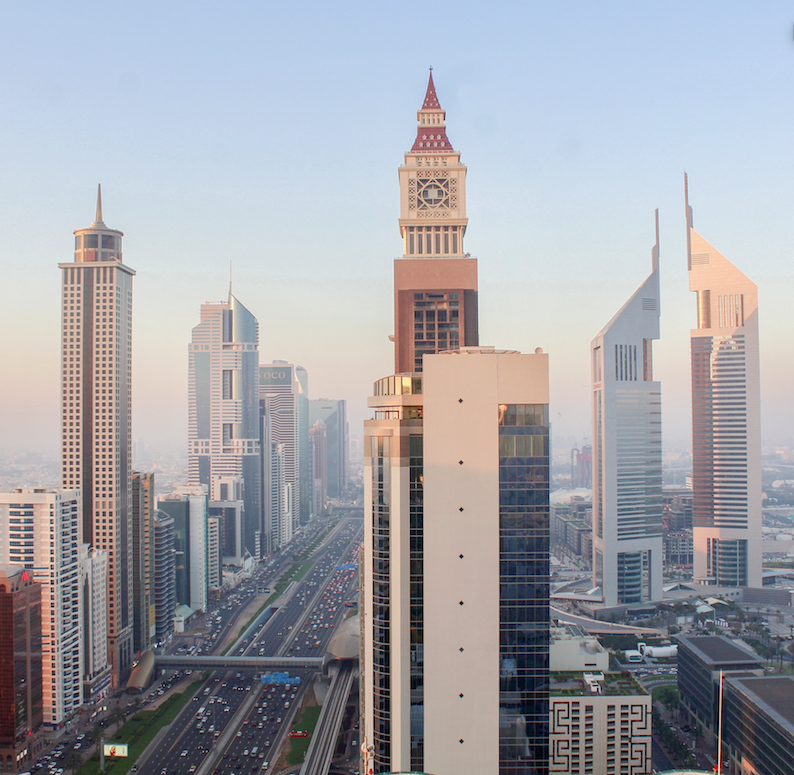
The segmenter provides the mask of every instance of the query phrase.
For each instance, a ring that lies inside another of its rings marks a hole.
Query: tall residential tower
[[[593,442],[593,556],[594,584],[601,587],[603,603],[608,606],[662,599],[662,566],[663,562],[662,507],[661,388],[653,378],[652,341],[659,338],[659,235],[657,210],[656,215],[656,243],[652,251],[652,271],[643,284],[591,343]]]
[[[762,555],[760,403],[758,311],[757,286],[695,231],[685,178],[689,288],[697,294],[697,328],[691,331],[691,363],[693,442],[693,509],[694,579],[703,583],[725,586],[762,587]]]
[[[75,230],[74,262],[58,264],[62,272],[61,406],[62,486],[66,489],[80,489],[82,499],[83,540],[108,554],[108,608],[107,637],[115,686],[131,664],[133,652],[132,503],[131,437],[131,358],[132,282],[135,272],[122,261],[122,232],[108,228],[102,220],[101,186],[97,198],[96,219],[89,228]]]

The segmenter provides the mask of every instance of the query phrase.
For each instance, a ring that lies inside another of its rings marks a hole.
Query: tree
[[[118,733],[122,725],[126,719],[126,715],[124,710],[121,706],[117,705],[112,708],[110,715],[110,718],[112,722],[116,724],[116,732]]]
[[[83,761],[82,757],[79,752],[72,748],[64,755],[64,768],[70,770],[74,774],[78,768],[82,765]]]
[[[97,744],[103,737],[104,731],[101,727],[97,726],[93,726],[87,731],[86,736],[88,740],[91,745]]]

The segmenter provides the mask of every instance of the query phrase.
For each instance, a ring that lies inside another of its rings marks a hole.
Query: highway
[[[310,558],[313,565],[303,579],[297,582],[277,601],[280,605],[269,618],[244,632],[228,652],[234,664],[214,672],[156,745],[151,746],[137,771],[142,775],[172,775],[222,773],[239,775],[266,771],[275,763],[278,749],[289,731],[293,716],[306,696],[335,627],[347,611],[343,603],[355,594],[357,579],[355,567],[363,528],[361,520],[342,520]],[[261,673],[289,664],[289,683],[261,683]],[[174,655],[163,660],[182,659],[181,667],[194,661],[187,656]],[[298,657],[298,663],[283,663],[284,657]],[[213,639],[215,643],[223,642],[220,634]],[[267,664],[264,658],[282,660]],[[210,669],[216,665],[206,663],[201,666]],[[273,567],[281,568],[284,563],[276,562]]]

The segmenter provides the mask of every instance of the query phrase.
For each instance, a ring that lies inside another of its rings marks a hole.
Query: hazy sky
[[[695,301],[687,287],[682,176],[688,171],[695,228],[759,285],[764,440],[775,443],[794,439],[792,329],[794,214],[794,8],[790,2],[596,2],[185,2],[4,2],[0,8],[0,217],[2,224],[0,304],[0,450],[58,447],[59,263],[72,260],[73,231],[93,222],[96,184],[103,184],[105,223],[124,232],[125,263],[134,268],[134,436],[145,443],[187,443],[187,345],[202,302],[225,298],[232,260],[235,295],[259,318],[261,360],[288,359],[308,368],[311,397],[348,398],[351,435],[360,435],[372,381],[392,371],[392,260],[400,254],[397,168],[412,142],[431,64],[450,139],[469,169],[467,250],[479,258],[481,343],[532,352],[538,345],[551,354],[554,437],[580,440],[589,433],[589,342],[650,272],[654,207],[661,209],[662,339],[656,346],[656,376],[662,381],[666,443],[689,437],[689,327],[694,325]]]

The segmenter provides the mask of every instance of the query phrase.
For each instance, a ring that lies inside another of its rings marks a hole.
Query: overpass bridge
[[[253,656],[223,656],[201,655],[194,656],[180,655],[155,655],[154,660],[156,667],[162,669],[223,670],[223,669],[240,671],[249,670],[262,671],[306,669],[322,670],[324,660],[320,657],[275,657]]]

